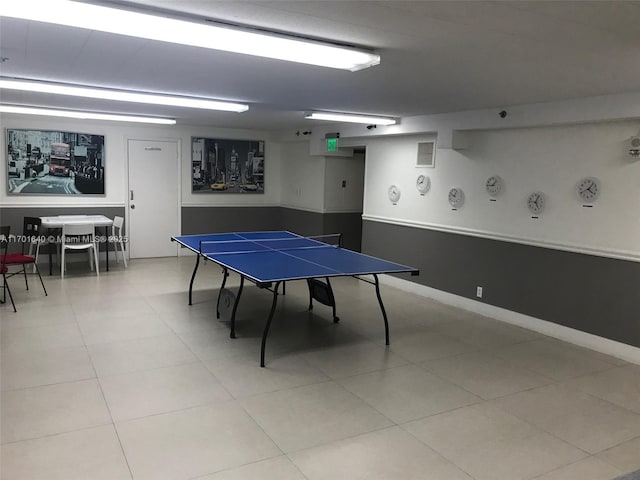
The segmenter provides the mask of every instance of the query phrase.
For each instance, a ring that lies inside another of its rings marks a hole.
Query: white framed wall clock
[[[416,180],[416,188],[420,194],[421,195],[425,195],[430,189],[431,185],[431,181],[429,176],[425,175],[419,175]]]
[[[545,209],[546,198],[544,193],[539,191],[535,191],[530,194],[527,198],[527,207],[531,213],[535,215],[539,215]]]
[[[397,204],[400,198],[401,194],[400,188],[395,185],[391,185],[388,189],[387,193],[389,199],[392,204]]]
[[[449,190],[448,195],[448,200],[450,204],[453,208],[458,209],[464,205],[465,199],[464,191],[458,187],[454,187]]]
[[[485,189],[489,196],[493,198],[497,197],[501,193],[503,189],[504,184],[504,180],[498,175],[491,175],[485,182]]]
[[[601,184],[599,179],[595,177],[586,177],[579,181],[576,187],[577,194],[580,200],[585,203],[593,203],[597,198],[601,190]]]

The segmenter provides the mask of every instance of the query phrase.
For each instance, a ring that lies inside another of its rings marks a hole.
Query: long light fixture
[[[32,115],[51,116],[81,119],[102,120],[124,122],[144,123],[168,125],[176,125],[176,120],[164,118],[124,115],[108,114],[68,110],[61,110],[42,108],[17,106],[13,105],[0,104],[0,112],[9,113]]]
[[[0,89],[6,89],[55,94],[120,101],[161,105],[216,110],[239,112],[248,110],[248,105],[244,104],[191,97],[175,96],[154,94],[120,90],[116,90],[82,86],[17,79],[4,78],[0,77]]]
[[[306,119],[330,121],[376,125],[393,125],[398,123],[397,119],[389,117],[383,117],[364,115],[348,114],[333,112],[310,112],[305,114]]]
[[[4,0],[0,7],[0,16],[10,17],[68,26],[179,44],[271,58],[326,67],[355,71],[370,67],[380,63],[380,55],[368,51],[339,45],[257,30],[245,29],[220,24],[200,23],[73,1],[63,0]]]

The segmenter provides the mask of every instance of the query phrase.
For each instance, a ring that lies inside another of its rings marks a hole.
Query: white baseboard
[[[518,326],[555,338],[565,341],[609,355],[631,363],[640,364],[640,348],[594,335],[544,320],[446,292],[388,275],[380,275],[380,282],[407,292],[430,298],[445,304],[453,306],[501,321]]]

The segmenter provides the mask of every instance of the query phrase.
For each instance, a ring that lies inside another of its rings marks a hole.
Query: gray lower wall
[[[280,208],[281,224],[281,229],[286,230],[305,236],[321,235],[325,233],[323,229],[323,214],[319,213],[287,208]]]
[[[368,221],[363,221],[362,252],[420,268],[420,276],[406,278],[417,283],[613,340],[640,348],[640,263],[601,257],[456,234]],[[475,295],[477,286],[483,286],[483,299],[478,299]]]
[[[360,244],[362,229],[361,213],[330,213],[324,214],[289,208],[279,207],[182,207],[182,229],[181,234],[186,235],[193,234],[244,231],[269,230],[287,230],[306,236],[339,233],[343,233],[343,244],[345,248],[360,251]]]
[[[323,215],[323,226],[322,228],[323,234],[340,233],[343,235],[342,239],[343,247],[355,251],[361,252],[362,226],[362,213],[328,213]]]
[[[183,207],[181,211],[182,219],[182,229],[179,233],[183,235],[211,233],[234,232],[268,230],[283,230],[281,219],[280,207],[215,207],[203,206],[201,207]]]

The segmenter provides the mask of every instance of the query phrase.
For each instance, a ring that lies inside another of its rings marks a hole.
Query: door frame
[[[176,232],[176,235],[181,235],[181,229],[182,181],[182,139],[179,137],[158,137],[152,136],[148,137],[136,136],[131,137],[127,136],[124,143],[126,171],[125,210],[125,224],[127,236],[130,239],[130,210],[131,206],[130,191],[130,173],[129,142],[132,141],[157,142],[175,142],[177,145],[176,173],[178,184],[176,209],[178,226],[179,232]],[[127,252],[130,258],[131,251],[128,247]],[[175,256],[179,256],[179,251],[178,249]]]

